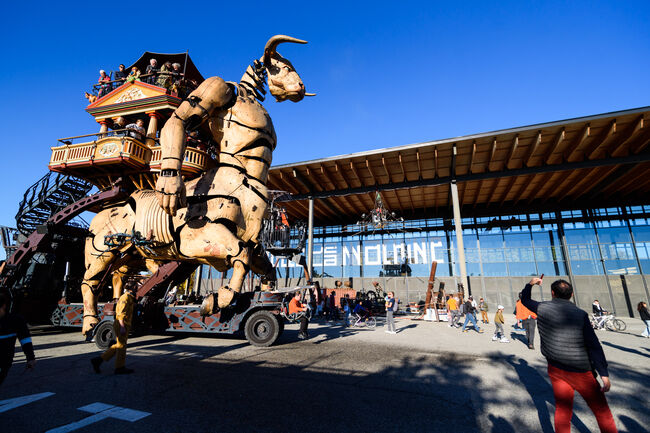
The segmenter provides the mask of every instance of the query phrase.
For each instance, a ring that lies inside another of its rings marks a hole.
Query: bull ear
[[[275,35],[268,40],[265,46],[264,53],[263,62],[265,67],[270,67],[271,63],[271,57],[276,51],[277,46],[281,43],[289,42],[293,43],[306,44],[307,41],[299,39],[284,35]]]

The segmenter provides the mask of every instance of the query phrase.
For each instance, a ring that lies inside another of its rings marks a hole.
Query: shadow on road
[[[626,347],[615,344],[610,342],[604,341],[600,342],[604,345],[624,351],[630,353],[636,354],[641,356],[650,358],[650,354],[647,354],[640,351],[639,350]],[[649,350],[650,350],[650,349],[646,348],[644,349]]]

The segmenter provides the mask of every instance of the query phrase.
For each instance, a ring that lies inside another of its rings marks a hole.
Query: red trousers
[[[575,391],[580,393],[596,417],[601,432],[608,433],[613,433],[617,432],[614,420],[608,405],[605,395],[601,390],[599,384],[596,380],[591,372],[586,372],[580,373],[574,372],[570,372],[548,365],[548,373],[552,384],[555,400],[556,407],[555,414],[555,429],[556,433],[570,433],[571,429],[570,424],[573,412],[573,402]]]

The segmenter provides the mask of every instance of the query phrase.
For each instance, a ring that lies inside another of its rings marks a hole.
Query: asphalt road
[[[344,328],[338,323],[319,322],[310,324],[311,339],[299,342],[296,325],[288,325],[277,345],[264,349],[249,346],[244,339],[183,336],[147,336],[130,339],[126,365],[137,371],[129,376],[112,375],[112,365],[104,364],[100,376],[92,371],[89,359],[99,353],[94,344],[83,343],[78,332],[63,332],[49,328],[34,330],[34,340],[38,361],[36,371],[24,371],[24,358],[18,348],[15,364],[0,391],[0,430],[10,432],[70,431],[107,432],[123,431],[154,432],[347,432],[407,432],[552,432],[553,397],[540,350],[529,350],[521,340],[522,332],[512,330],[513,342],[506,344],[491,341],[492,325],[487,325],[485,334],[463,333],[444,324],[397,319],[398,334],[385,334],[381,325],[374,330]],[[610,364],[613,388],[608,397],[620,432],[647,432],[650,425],[650,405],[646,390],[650,389],[650,340],[639,337],[641,321],[627,319],[629,333],[598,332]],[[594,418],[581,397],[576,397],[573,430],[584,433],[598,431]]]

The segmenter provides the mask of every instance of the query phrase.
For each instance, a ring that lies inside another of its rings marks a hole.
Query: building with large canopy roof
[[[596,297],[619,314],[634,314],[636,302],[649,299],[650,238],[650,106],[633,109],[471,135],[275,166],[270,169],[269,188],[292,193],[284,205],[293,218],[313,221],[313,272],[329,285],[327,278],[353,280],[355,288],[370,286],[371,281],[383,279],[385,285],[402,293],[410,287],[409,299],[420,296],[428,278],[431,261],[438,261],[438,277],[454,287],[460,282],[471,292],[508,307],[513,304],[514,298],[529,276],[545,273],[548,281],[563,277],[574,283],[577,303],[586,309]],[[356,223],[376,205],[378,195],[386,209],[404,219],[377,228]],[[285,277],[295,276],[287,265]]]

